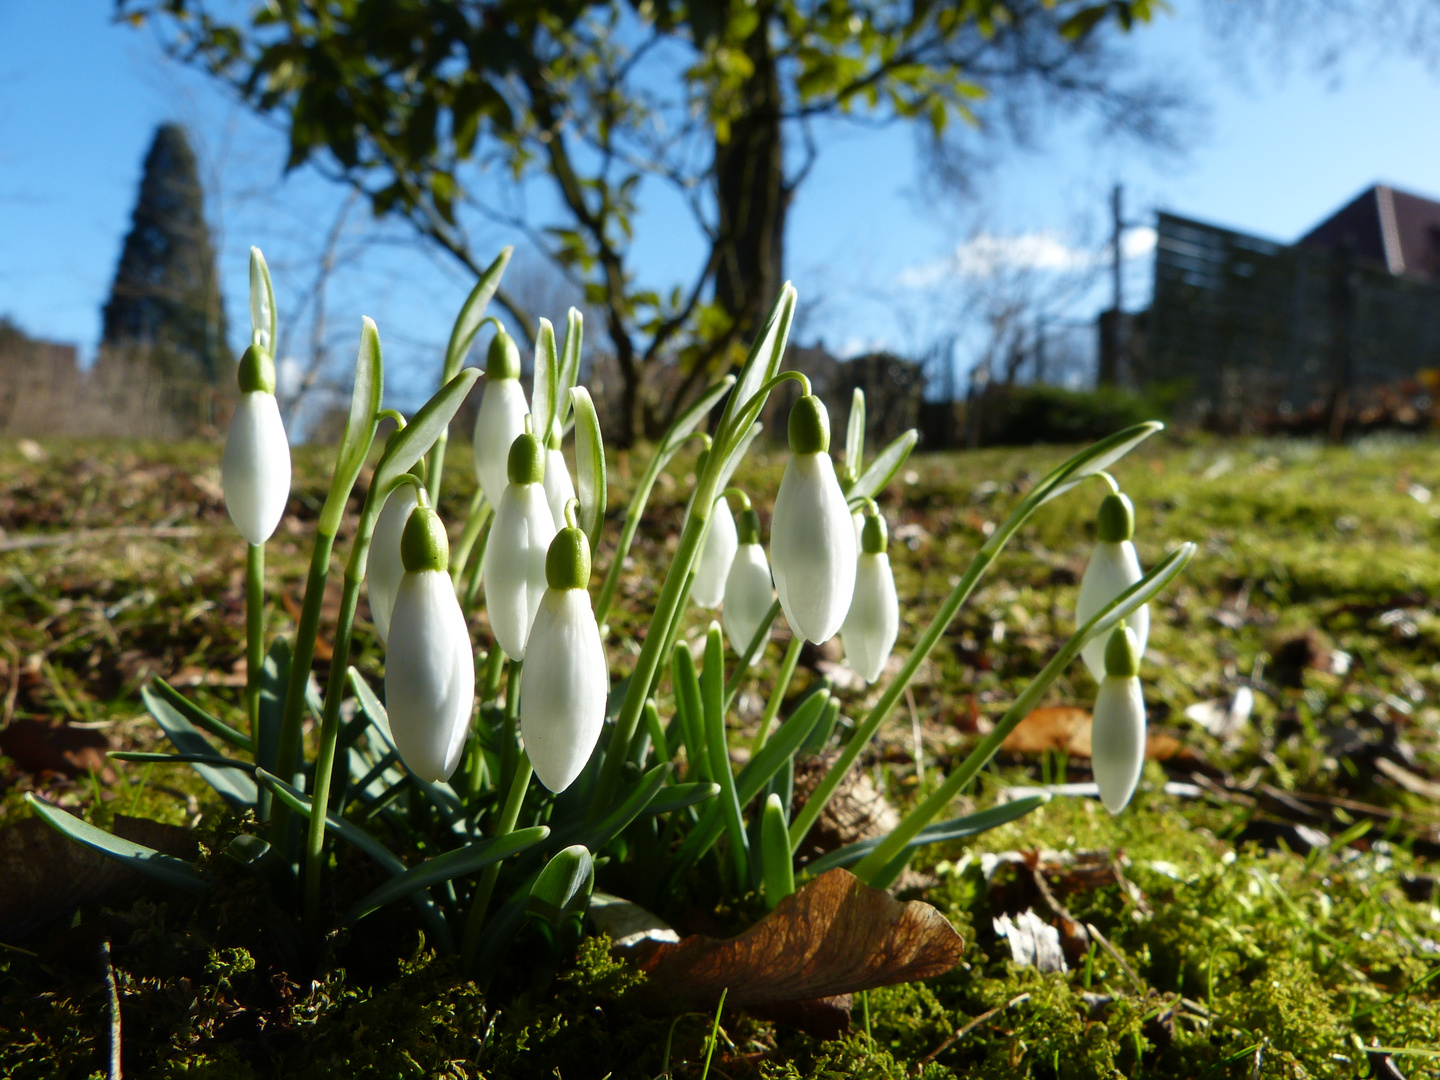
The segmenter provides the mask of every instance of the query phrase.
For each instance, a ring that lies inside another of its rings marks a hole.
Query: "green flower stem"
[[[432,505],[438,508],[448,441],[448,426],[442,430],[432,446],[427,463],[427,491]],[[439,384],[443,387],[458,371],[458,364],[455,371],[445,370]]]
[[[482,871],[468,915],[462,943],[462,970],[468,972],[473,966],[486,914],[500,870],[500,862],[488,866]],[[514,831],[533,770],[527,753],[521,749],[514,777],[508,789],[505,803],[492,837],[504,836]]]
[[[247,580],[246,603],[247,648],[246,707],[251,740],[258,746],[259,738],[259,703],[265,651],[263,617],[264,601],[265,548],[263,544],[247,545]]]
[[[1016,698],[1002,718],[953,773],[903,819],[853,870],[857,878],[868,883],[898,857],[906,845],[959,794],[975,775],[992,758],[1008,735],[1035,707],[1054,681],[1079,654],[1086,643],[1106,628],[1106,624],[1114,625],[1142,602],[1138,597],[1150,581],[1166,582],[1179,573],[1193,553],[1193,544],[1174,553],[1143,579],[1109,604],[1078,630]]]
[[[728,713],[741,684],[750,668],[752,659],[759,650],[774,622],[781,612],[781,607],[778,599],[773,602],[769,611],[758,627],[725,687],[725,709]]]
[[[489,517],[476,545],[472,561],[472,568],[461,603],[462,612],[468,619],[481,588],[483,577],[483,564],[491,527],[494,521],[493,512]]]
[[[459,539],[450,552],[450,573],[453,583],[458,588],[472,549],[482,529],[491,516],[491,509],[485,499],[483,491],[478,488],[471,501],[463,531]],[[431,505],[435,504],[433,495]]]
[[[797,633],[792,638],[782,661],[781,668],[751,746],[751,760],[755,757],[766,744],[771,726],[777,715],[794,674],[804,642]]]
[[[671,628],[680,613],[694,563],[698,555],[709,520],[694,511],[686,522],[679,545],[661,588],[647,635],[636,662],[605,758],[592,803],[592,813],[598,816],[607,810],[619,784],[624,763],[628,760],[630,744],[642,715],[644,705],[666,654],[664,644],[671,639]],[[706,469],[709,491],[703,478],[694,509],[705,507],[707,515],[713,500],[709,495],[714,486],[717,462],[713,458]]]
[[[486,658],[486,665],[482,683],[480,699],[482,703],[493,702],[498,697],[500,685],[504,675],[505,659],[503,652],[497,642],[492,647]]]
[[[301,612],[296,631],[277,748],[276,775],[288,783],[293,783],[300,760],[306,684],[312,667],[321,607],[336,533],[317,529]],[[274,803],[271,821],[271,844],[279,850],[285,850],[290,810],[282,800]]]
[[[618,580],[655,483],[669,456],[657,448],[646,468],[627,508],[619,542],[595,602],[595,612],[597,623],[603,626],[618,586]]]
[[[509,660],[507,666],[506,694],[501,749],[500,783],[507,783],[517,768],[518,734],[518,715],[523,661]]]
[[[393,488],[380,493],[372,486],[361,513],[356,536],[346,567],[334,646],[323,709],[320,739],[311,795],[312,812],[308,827],[304,875],[304,924],[315,938],[319,933],[320,880],[324,861],[325,817],[327,811],[340,725],[340,708],[348,672],[354,620],[360,587],[364,579],[370,543],[380,510]],[[419,483],[411,474],[404,474],[410,482]],[[398,483],[408,482],[403,477]]]

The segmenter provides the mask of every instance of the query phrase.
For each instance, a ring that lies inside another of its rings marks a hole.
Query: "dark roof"
[[[1300,244],[1336,249],[1348,241],[1353,244],[1356,256],[1383,264],[1392,274],[1402,274],[1440,280],[1440,202],[1396,190],[1384,185],[1376,185],[1367,190],[1301,238]]]

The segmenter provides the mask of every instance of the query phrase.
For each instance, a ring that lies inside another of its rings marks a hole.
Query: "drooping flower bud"
[[[531,627],[546,587],[546,555],[556,530],[543,485],[544,456],[537,438],[524,429],[511,445],[507,463],[508,483],[500,497],[484,555],[483,580],[488,616],[496,639],[507,656],[514,660],[524,660]]]
[[[830,421],[820,398],[809,395],[799,398],[789,417],[789,440],[792,453],[777,493],[771,529],[772,568],[777,592],[790,629],[805,639],[820,644],[838,632],[850,607],[856,572],[856,543],[853,523],[828,453]]]
[[[557,528],[563,523],[565,505],[577,495],[563,453],[560,448],[560,437],[557,426],[551,432],[547,446],[543,482],[548,505]]]
[[[722,621],[732,648],[738,656],[743,656],[774,602],[770,568],[760,538],[759,516],[751,507],[740,514],[737,531],[737,549],[725,583]],[[769,628],[751,660],[752,665],[758,661],[770,639]]]
[[[712,610],[723,602],[727,578],[738,547],[736,523],[726,498],[722,495],[715,502],[705,543],[695,567],[695,576],[690,596],[699,607]]]
[[[883,518],[877,513],[868,513],[862,532],[862,551],[858,558],[853,599],[840,633],[849,668],[867,683],[873,683],[881,674],[894,646],[899,626],[899,604],[887,551],[887,532]]]
[[[1146,741],[1144,701],[1139,678],[1139,650],[1134,632],[1122,623],[1110,635],[1104,650],[1105,675],[1101,681],[1094,708],[1092,728],[1092,769],[1102,802],[1112,814],[1117,814],[1129,803],[1144,765]]]
[[[521,369],[519,352],[513,338],[501,328],[492,340],[488,350],[484,391],[474,427],[473,448],[477,479],[489,503],[497,510],[507,482],[508,454],[515,439],[526,430],[524,422],[529,409],[519,378]]]
[[[385,678],[386,702],[395,745],[408,769],[426,782],[447,780],[455,769],[464,748],[474,700],[474,662],[468,630],[448,573],[448,544],[443,525],[423,494],[404,527],[400,546],[404,571],[390,616]]]
[[[549,791],[560,793],[572,784],[592,754],[603,725],[609,680],[605,654],[587,588],[591,569],[589,542],[582,529],[574,527],[573,523],[557,532],[546,556],[547,587],[530,633],[520,705],[521,732],[536,775]]]
[[[1123,592],[1143,578],[1132,539],[1134,534],[1134,515],[1132,503],[1124,494],[1111,493],[1102,501],[1097,517],[1097,543],[1081,582],[1076,609],[1076,624],[1081,626]],[[1100,636],[1088,643],[1082,652],[1083,660],[1098,684],[1104,678],[1106,641]],[[1148,605],[1141,605],[1126,618],[1136,640],[1138,656],[1143,656],[1148,638],[1149,622]]]
[[[404,569],[401,554],[401,542],[406,525],[417,503],[416,488],[407,482],[391,493],[377,518],[372,537],[365,578],[372,619],[382,644],[388,640],[391,614]]]
[[[251,544],[262,544],[272,535],[287,505],[291,482],[291,461],[288,442],[275,396],[275,374],[273,361],[264,349],[252,344],[243,355],[237,372],[240,392],[228,434],[222,462],[222,484],[227,510],[238,531]]]

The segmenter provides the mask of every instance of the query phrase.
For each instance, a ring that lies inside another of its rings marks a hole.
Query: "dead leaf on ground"
[[[702,935],[689,936],[677,944],[649,944],[632,951],[648,977],[641,994],[646,1007],[665,1014],[712,1010],[725,989],[727,1005],[786,1019],[812,1030],[806,1018],[821,1026],[833,1020],[840,1003],[823,1001],[877,987],[937,976],[951,970],[961,959],[965,942],[940,912],[925,903],[897,901],[885,891],[866,886],[845,869],[834,868],[788,897],[744,934],[724,940]]]
[[[899,814],[874,784],[867,770],[852,769],[845,776],[808,835],[804,847],[796,854],[804,862],[845,845],[886,834],[899,825]],[[834,752],[796,761],[792,815],[807,801],[838,755]]]
[[[75,777],[88,772],[97,772],[107,783],[116,779],[104,755],[111,747],[111,741],[101,732],[68,724],[55,724],[33,719],[20,719],[13,721],[0,732],[0,753],[13,759],[20,768],[33,774],[54,773]]]
[[[281,590],[280,595],[281,605],[289,617],[299,625],[302,612],[302,604],[289,591]],[[323,662],[329,662],[333,657],[333,646],[323,633],[317,633],[314,648],[314,659]],[[322,604],[322,616],[325,608],[328,604]]]
[[[38,818],[28,818],[0,831],[0,940],[17,941],[31,930],[64,915],[80,905],[146,879],[144,874],[64,837]],[[111,830],[115,835],[189,861],[199,856],[196,842],[188,829],[145,819],[116,815]]]
[[[1032,909],[1027,909],[1013,919],[1008,913],[992,920],[995,933],[1008,942],[1014,963],[1022,967],[1034,967],[1042,973],[1066,972],[1068,968],[1062,948],[1058,929],[1042,920]]]
[[[1063,753],[1071,757],[1089,759],[1092,753],[1091,740],[1092,719],[1089,711],[1074,706],[1044,706],[1028,714],[1003,741],[1001,750],[1015,755],[1037,756],[1047,752]],[[1165,762],[1189,754],[1179,737],[1164,731],[1149,731],[1146,740],[1146,758]]]

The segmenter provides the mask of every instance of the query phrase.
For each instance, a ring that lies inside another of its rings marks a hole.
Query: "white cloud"
[[[839,347],[836,354],[839,359],[847,360],[877,352],[885,351],[888,347],[886,340],[879,337],[864,338],[857,336],[852,336],[845,339]]]
[[[1052,230],[1006,235],[982,233],[959,245],[949,256],[912,266],[901,272],[899,282],[903,288],[920,289],[933,285],[949,277],[978,279],[992,276],[1004,270],[1030,270],[1059,273],[1082,270],[1103,256],[1103,252],[1071,245],[1063,234]],[[1154,228],[1138,227],[1127,231],[1122,241],[1123,258],[1132,259],[1147,256],[1155,248],[1156,234]]]

